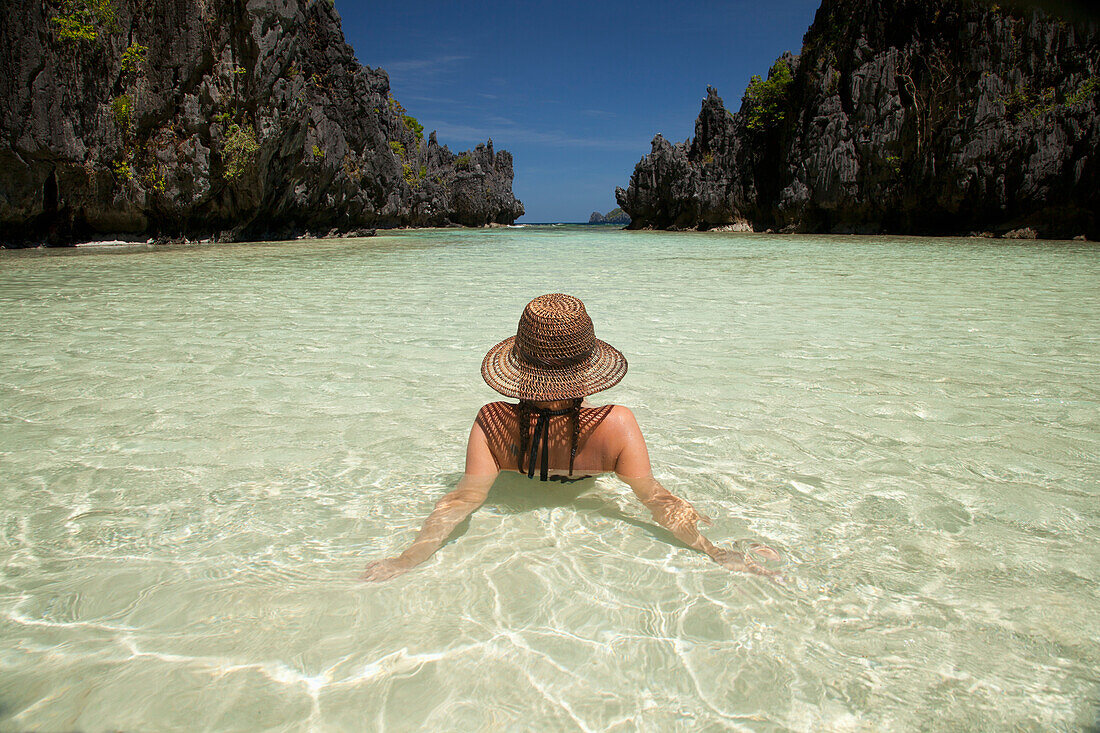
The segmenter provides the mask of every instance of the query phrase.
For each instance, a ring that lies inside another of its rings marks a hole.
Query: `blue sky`
[[[690,137],[708,84],[716,87],[730,109],[735,110],[752,74],[765,75],[771,63],[786,49],[797,53],[820,0],[763,3],[746,1],[661,3],[649,2],[418,2],[414,1],[358,3],[336,0],[346,36],[361,63],[388,71],[394,97],[455,152],[492,138],[496,150],[509,149],[515,160],[514,192],[527,208],[523,222],[586,221],[593,210],[606,212],[615,206],[614,188],[627,185],[631,172],[657,132],[676,142]]]

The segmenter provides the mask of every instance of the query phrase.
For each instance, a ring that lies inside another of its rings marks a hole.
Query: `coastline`
[[[999,233],[990,231],[974,232],[919,233],[915,232],[881,231],[832,231],[755,229],[738,224],[729,224],[705,228],[668,228],[651,226],[621,227],[627,231],[669,232],[730,234],[800,236],[906,237],[921,237],[935,239],[955,238],[966,239],[991,239],[1021,241],[1068,241],[1085,242],[1098,241],[1088,238],[1084,233],[1064,238],[1041,236],[1034,229],[1028,228],[1012,230]]]
[[[275,232],[267,232],[266,236],[246,237],[231,236],[226,233],[195,235],[163,236],[128,236],[117,234],[106,234],[100,237],[76,238],[59,243],[52,243],[48,241],[0,242],[0,250],[92,248],[96,247],[171,246],[202,244],[256,243],[273,241],[334,240],[364,239],[396,231],[418,231],[471,229],[469,230],[519,228],[529,226],[528,224],[505,224],[491,222],[480,226],[469,226],[454,224],[440,227],[422,226],[400,226],[380,228],[355,228],[346,230],[332,229],[324,233],[314,233],[307,229]]]
[[[318,235],[308,232],[301,232],[293,236],[240,240],[220,240],[214,237],[191,238],[187,237],[106,237],[86,239],[62,246],[39,244],[20,247],[0,247],[0,252],[45,251],[70,252],[109,252],[148,251],[236,244],[240,245],[282,243],[331,243],[339,241],[354,242],[375,238],[385,239],[412,235],[464,231],[488,231],[513,232],[525,229],[532,232],[556,232],[582,238],[621,231],[625,237],[631,234],[662,234],[768,242],[795,242],[807,237],[835,239],[838,243],[878,242],[886,246],[914,240],[950,241],[954,244],[987,241],[991,244],[1048,245],[1093,244],[1097,241],[1080,236],[1070,239],[1043,237],[1012,237],[990,233],[914,234],[891,232],[866,233],[844,232],[787,232],[767,230],[758,231],[720,227],[708,229],[663,229],[652,227],[629,228],[606,225],[592,225],[586,222],[541,222],[477,227],[448,226],[444,227],[391,227],[356,236],[350,232]]]

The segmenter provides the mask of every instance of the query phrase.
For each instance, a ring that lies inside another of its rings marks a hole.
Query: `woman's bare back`
[[[578,418],[577,450],[573,467],[573,478],[577,479],[614,471],[623,445],[622,426],[624,408],[616,405],[593,406],[583,402],[580,408]],[[507,402],[494,402],[485,405],[479,412],[476,421],[484,434],[498,470],[523,472],[518,463],[522,442],[519,405]],[[549,418],[549,442],[550,474],[552,481],[568,478],[572,433],[572,416],[568,414]],[[537,416],[533,413],[528,415],[528,452],[531,431]]]

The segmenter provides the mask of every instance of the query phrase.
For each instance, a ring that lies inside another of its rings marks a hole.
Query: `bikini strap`
[[[539,471],[541,481],[548,481],[549,472],[549,418],[570,414],[575,408],[571,407],[559,410],[554,410],[534,408],[530,410],[538,416],[535,424],[532,442],[528,458],[528,477],[533,479],[536,461],[541,441],[541,465]]]

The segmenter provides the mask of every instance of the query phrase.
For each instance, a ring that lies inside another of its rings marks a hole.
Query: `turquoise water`
[[[342,730],[1078,730],[1096,724],[1100,700],[1100,328],[1100,250],[1090,243],[627,232],[607,228],[533,228],[400,232],[365,240],[0,253],[0,730]],[[425,566],[383,585],[355,580],[367,561],[400,551],[461,471],[465,436],[478,406],[495,396],[479,379],[482,354],[513,331],[526,300],[556,290],[584,298],[601,337],[627,354],[631,371],[620,385],[592,400],[630,404],[644,427],[659,480],[716,520],[705,532],[717,544],[764,541],[784,554],[785,583],[730,573],[676,544],[614,478],[548,487],[512,476],[500,479],[485,504]]]

